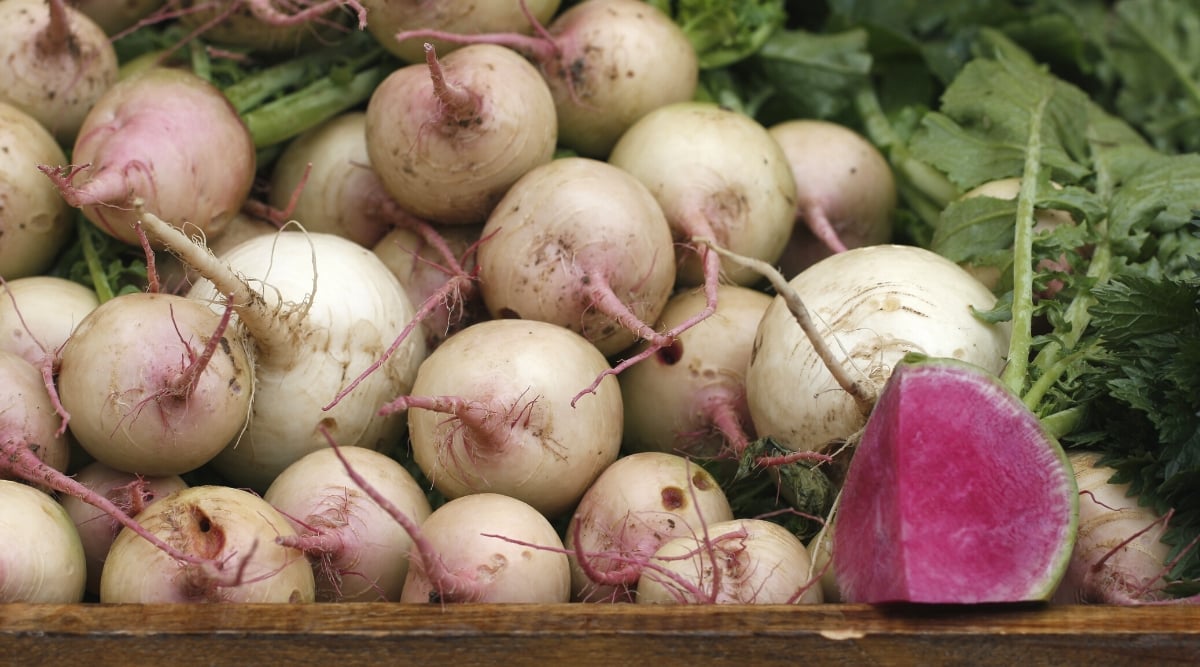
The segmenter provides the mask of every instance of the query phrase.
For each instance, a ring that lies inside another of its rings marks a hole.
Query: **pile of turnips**
[[[994,292],[958,265],[916,245],[890,245],[897,189],[885,157],[851,128],[803,119],[771,128],[698,95],[700,68],[692,42],[670,16],[641,0],[503,1],[432,12],[427,2],[233,0],[189,12],[190,2],[121,3],[0,0],[0,21],[22,40],[0,39],[0,368],[5,401],[0,442],[0,602],[610,602],[724,604],[914,601],[960,603],[1049,600],[1067,571],[1072,596],[1122,602],[1155,600],[1161,579],[1071,561],[1081,509],[1075,471],[1057,442],[997,379],[1009,359],[1011,325],[977,316],[998,306]],[[265,148],[225,92],[201,71],[144,57],[119,71],[111,37],[172,23],[224,53],[297,54],[365,31],[391,69],[364,100]],[[144,258],[139,288],[112,293],[52,273],[75,250],[103,276],[96,243]],[[815,473],[840,492],[833,506],[789,507],[782,480]],[[734,493],[748,479],[757,480],[774,508],[748,510]],[[1094,562],[1130,545],[1079,541]],[[1152,568],[1166,557],[1149,539],[1140,541]]]

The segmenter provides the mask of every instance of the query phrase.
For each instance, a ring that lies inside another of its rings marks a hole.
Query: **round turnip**
[[[31,449],[44,464],[58,471],[67,471],[70,455],[69,443],[61,428],[61,421],[43,376],[36,367],[18,355],[5,351],[0,351],[0,406],[5,406],[0,412],[0,438],[12,442],[23,443]],[[0,466],[0,479],[20,478],[38,484],[42,480],[29,480],[6,466]]]
[[[396,40],[397,32],[418,29],[429,29],[466,35],[483,32],[502,32],[511,31],[529,34],[533,29],[529,16],[541,24],[549,21],[559,8],[560,0],[490,0],[485,3],[457,0],[441,0],[435,3],[424,0],[362,0],[367,9],[369,18],[367,28],[384,48],[408,63],[418,63],[425,59],[424,43],[431,42],[439,53],[448,54],[458,45],[454,41],[418,39]]]
[[[61,505],[46,493],[14,481],[0,480],[0,532],[5,538],[5,548],[0,550],[0,603],[16,602],[73,604],[83,601],[86,572],[86,561],[78,533]]]
[[[348,31],[346,25],[353,17],[361,28],[365,22],[365,9],[355,0],[222,0],[214,6],[213,0],[182,0],[179,20],[182,24],[203,34],[205,40],[214,44],[252,49],[256,52],[285,55],[299,53]]]
[[[4,202],[0,209],[0,275],[9,280],[41,274],[50,268],[56,256],[70,238],[71,212],[52,184],[37,173],[31,166],[41,164],[62,164],[66,159],[63,150],[45,127],[29,114],[0,100],[0,202]]]
[[[60,350],[82,319],[100,304],[94,291],[76,282],[54,276],[30,276],[5,282],[0,288],[0,349],[17,354],[38,368],[48,361],[55,365]]]

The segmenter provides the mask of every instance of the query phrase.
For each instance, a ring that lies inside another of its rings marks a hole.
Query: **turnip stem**
[[[869,415],[877,396],[872,384],[851,378],[841,362],[836,359],[832,350],[823,338],[803,301],[780,272],[768,263],[758,259],[739,255],[721,247],[710,239],[696,238],[692,242],[704,244],[722,256],[736,263],[754,270],[767,278],[778,295],[783,298],[789,310],[806,335],[819,357],[841,387],[853,398],[862,414]]]
[[[59,52],[68,52],[78,57],[79,46],[70,28],[69,17],[65,5],[65,0],[48,0],[49,19],[47,26],[36,38],[36,47],[42,57]]]
[[[480,101],[470,90],[446,80],[445,73],[437,57],[435,47],[429,43],[424,43],[427,64],[434,93],[449,120],[448,127],[463,127],[468,125],[470,121],[478,116],[480,112]]]
[[[1007,363],[1001,375],[1002,382],[1017,396],[1022,396],[1026,385],[1032,343],[1033,297],[1034,268],[1032,247],[1036,197],[1041,165],[1042,143],[1041,130],[1046,108],[1053,92],[1047,91],[1041,98],[1031,114],[1020,190],[1018,196],[1014,243],[1014,266],[1012,316],[1012,333]]]

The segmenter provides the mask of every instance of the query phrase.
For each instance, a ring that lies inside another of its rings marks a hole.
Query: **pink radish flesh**
[[[1072,552],[1077,520],[1077,491],[1071,468],[1061,448],[1036,419],[994,376],[967,364],[943,359],[900,363],[879,397],[848,470],[837,518],[834,546],[836,575],[846,601],[874,603],[901,601],[936,603],[969,603],[1043,600],[1051,597]]]

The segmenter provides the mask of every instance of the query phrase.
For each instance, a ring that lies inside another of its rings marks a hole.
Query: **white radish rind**
[[[168,245],[207,279],[195,283],[188,296],[220,306],[231,293],[239,324],[250,337],[255,353],[255,394],[246,431],[215,458],[212,465],[232,483],[264,491],[283,469],[306,454],[329,445],[323,428],[339,443],[376,450],[397,445],[406,427],[403,418],[377,415],[380,405],[409,391],[426,350],[422,336],[410,336],[342,400],[325,409],[361,373],[384,357],[392,341],[412,320],[414,309],[398,280],[371,251],[337,235],[287,232],[253,238],[226,252],[219,261],[161,221],[152,225],[159,238],[170,238]]]
[[[643,567],[662,544],[673,537],[703,534],[705,526],[734,519],[727,497],[717,481],[701,467],[681,456],[659,452],[642,452],[624,456],[608,467],[586,492],[576,508],[567,529],[565,541],[570,551],[572,594],[575,600],[593,602],[631,602]]]
[[[911,246],[881,245],[856,248],[828,257],[795,276],[790,282],[816,320],[819,334],[852,377],[874,388],[874,395],[887,381],[894,367],[908,352],[967,361],[998,375],[1006,362],[1010,328],[1008,323],[990,324],[975,316],[972,310],[987,311],[995,307],[996,296],[959,266],[930,251]],[[781,297],[776,297],[760,323],[746,377],[750,415],[759,437],[771,437],[791,451],[819,451],[831,443],[843,440],[865,426],[866,416],[859,402],[842,388],[818,354]]]
[[[605,378],[595,392],[571,406],[572,393],[610,367],[601,353],[578,334],[553,324],[524,320],[492,320],[475,324],[446,339],[421,366],[413,387],[413,395],[396,400],[408,408],[409,433],[415,461],[437,489],[450,498],[481,492],[502,493],[521,500],[551,518],[571,509],[600,473],[617,459],[621,443],[623,409],[620,391],[614,378]]]
[[[642,570],[637,589],[637,602],[645,604],[814,604],[823,602],[822,588],[810,575],[810,561],[808,551],[798,537],[780,525],[762,519],[737,519],[709,525],[704,533],[673,538],[658,549],[650,563]]]
[[[359,447],[343,447],[336,451],[330,448],[314,451],[289,466],[271,484],[263,498],[287,517],[296,530],[296,537],[279,537],[280,542],[302,549],[313,564],[317,601],[359,601],[398,600],[409,568],[409,550],[414,542],[401,525],[393,520],[389,513],[368,497],[350,477],[338,454],[394,506],[419,525],[432,511],[425,492],[400,463],[384,454]]]
[[[0,203],[0,275],[7,280],[42,274],[50,268],[56,256],[70,238],[71,212],[53,184],[32,167],[41,164],[62,164],[66,159],[64,152],[47,129],[32,116],[14,106],[0,101]]]
[[[657,108],[636,121],[614,146],[608,162],[634,175],[652,192],[662,208],[677,239],[687,242],[694,237],[707,237],[731,252],[773,263],[780,257],[795,224],[796,187],[785,153],[762,125],[744,114],[706,102],[682,102]],[[684,245],[679,250],[677,283],[690,286],[704,283],[709,278],[700,260],[708,251]],[[729,262],[723,262],[719,272],[726,281],[749,286],[762,280],[755,270]]]
[[[570,574],[562,543],[550,522],[539,512],[520,500],[500,494],[480,493],[454,499],[436,509],[421,526],[422,532],[448,572],[457,576],[458,588],[446,588],[445,582],[430,580],[421,560],[414,555],[400,602],[555,603],[569,602]]]
[[[484,227],[478,254],[480,287],[485,304],[493,317],[530,319],[556,324],[580,333],[607,356],[618,353],[640,338],[652,339],[656,335],[648,323],[656,322],[671,293],[676,273],[671,232],[661,208],[643,184],[619,168],[588,158],[562,158],[531,170],[515,184],[496,207]]]
[[[459,49],[438,61],[431,50],[429,65],[412,65],[395,71],[376,88],[367,107],[365,132],[371,165],[398,206],[418,216],[441,224],[481,224],[510,186],[531,169],[552,160],[557,138],[557,124],[551,92],[535,67],[511,49],[481,43]]]
[[[49,603],[73,604],[83,601],[86,570],[84,551],[77,531],[64,509],[47,493],[14,481],[0,480],[0,535],[4,536],[4,548],[0,550],[0,602]]]
[[[69,428],[82,447],[94,458],[122,471],[151,475],[183,474],[206,464],[243,430],[249,413],[255,382],[251,357],[242,338],[222,329],[223,317],[209,308],[206,302],[171,294],[131,293],[112,298],[85,316],[63,349],[58,381],[61,402],[71,417]]]
[[[275,544],[276,537],[296,534],[285,518],[261,498],[247,491],[221,486],[197,486],[177,491],[155,502],[135,518],[146,530],[190,555],[223,563],[225,579],[213,577],[211,571],[180,563],[126,528],[119,533],[106,559],[100,581],[100,603],[197,603],[202,602],[277,603],[313,602],[315,591],[312,569],[301,551]]]

